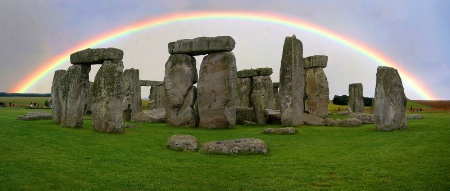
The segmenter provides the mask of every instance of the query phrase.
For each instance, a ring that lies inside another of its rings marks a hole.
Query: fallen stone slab
[[[247,69],[242,70],[237,72],[237,77],[240,78],[249,78],[257,76],[269,76],[273,73],[273,69],[271,68],[266,67],[266,68]]]
[[[270,128],[266,129],[261,133],[267,134],[284,135],[288,135],[297,134],[298,132],[295,128],[291,127],[285,127],[283,128]]]
[[[198,149],[199,143],[196,137],[195,137],[191,135],[172,135],[168,140],[167,144],[169,149],[177,151],[192,151],[196,152]]]
[[[141,112],[138,113],[132,116],[130,121],[132,122],[145,123],[165,123],[166,121],[166,113],[165,108],[158,108],[160,109],[149,110]]]
[[[362,122],[358,119],[354,118],[338,119],[335,120],[328,118],[324,120],[324,125],[327,126],[331,126],[348,127],[357,127],[362,126]]]
[[[347,116],[350,118],[356,118],[360,120],[363,124],[373,124],[374,118],[373,119],[373,114],[356,113],[352,113]]]
[[[315,56],[310,56],[305,58],[305,63],[304,68],[306,69],[311,68],[315,68],[319,67],[323,68],[327,67],[328,56],[322,55],[313,55]]]
[[[43,120],[52,119],[52,114],[41,112],[29,112],[25,115],[22,115],[17,118],[19,120]]]
[[[205,154],[215,154],[238,155],[245,155],[258,154],[267,155],[269,154],[269,150],[266,143],[260,139],[250,138],[242,138],[242,139],[215,141],[204,143],[202,149]]]
[[[406,116],[407,120],[412,119],[423,119],[423,116],[419,114],[409,114],[407,115]]]
[[[93,49],[87,48],[89,49],[82,50],[71,54],[70,56],[70,60],[71,64],[103,64],[105,60],[110,60],[121,61],[123,58],[124,53],[121,49],[113,48],[97,48]]]
[[[212,53],[223,52],[227,52],[232,51],[235,47],[235,42],[233,38],[229,36],[218,36],[216,37],[200,37],[192,39],[186,39],[178,40],[174,42],[170,42],[168,45],[168,50],[169,54],[187,54],[192,56],[203,55]]]
[[[305,113],[304,116],[304,121],[305,125],[312,126],[319,126],[323,125],[324,121],[324,119],[310,114]]]

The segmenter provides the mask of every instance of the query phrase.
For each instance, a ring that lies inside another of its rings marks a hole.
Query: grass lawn
[[[266,135],[259,132],[270,126],[239,126],[235,129],[226,130],[194,129],[167,126],[166,124],[146,124],[134,123],[135,128],[126,129],[125,134],[106,134],[93,131],[88,116],[84,122],[84,127],[80,129],[65,128],[54,124],[51,120],[33,121],[20,121],[15,118],[32,110],[21,108],[0,108],[0,190],[450,190],[450,112],[423,112],[425,119],[408,121],[408,130],[389,132],[376,132],[372,124],[354,128],[326,127],[298,127],[299,135]],[[270,156],[244,156],[206,155],[201,152],[175,152],[166,148],[167,139],[174,134],[188,134],[196,136],[202,144],[208,141],[251,137],[264,140],[270,148]],[[38,110],[46,112],[51,110]]]

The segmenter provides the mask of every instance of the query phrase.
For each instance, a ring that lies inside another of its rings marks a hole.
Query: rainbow
[[[95,47],[103,43],[124,37],[144,29],[158,27],[172,23],[177,22],[220,19],[242,20],[271,23],[290,27],[305,31],[327,38],[350,48],[364,55],[381,66],[387,66],[396,68],[400,73],[403,82],[412,87],[415,92],[424,99],[429,100],[437,99],[437,97],[419,81],[415,79],[402,66],[375,50],[365,45],[346,37],[302,20],[295,18],[272,13],[254,12],[182,12],[178,13],[172,13],[159,16],[137,22],[133,24],[117,28],[106,33],[92,38],[75,46],[56,56],[48,60],[37,69],[35,70],[8,92],[18,92],[22,93],[26,91],[46,75],[54,71],[56,67],[69,62],[70,54],[83,49]]]

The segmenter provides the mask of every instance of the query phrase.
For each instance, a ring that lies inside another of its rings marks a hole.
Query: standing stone
[[[303,102],[304,86],[304,68],[303,51],[302,42],[295,37],[295,36],[285,38],[281,63],[280,74],[280,86],[279,91],[281,110],[281,119],[282,125],[286,126],[290,126],[303,125],[304,100]]]
[[[327,78],[322,67],[305,69],[305,111],[308,111],[309,114],[322,118],[326,118],[328,115],[329,93],[329,90]]]
[[[84,110],[84,114],[90,114],[91,112],[91,93],[93,85],[93,82],[90,81],[89,84],[89,90],[88,95],[86,99],[86,106]]]
[[[257,94],[252,94],[251,98],[252,98],[253,111],[255,114],[256,119],[256,123],[259,125],[265,125],[266,123],[266,121],[264,115],[263,102],[262,96],[256,93]]]
[[[363,113],[364,111],[363,89],[363,87],[361,83],[356,83],[352,84],[349,84],[349,98],[348,107],[355,113]]]
[[[70,66],[66,73],[62,76],[60,84],[59,93],[60,98],[61,102],[61,125],[66,127],[77,128],[81,128],[83,124],[83,118],[84,110],[87,104],[86,100],[88,95],[89,89],[89,74],[91,67],[90,65],[77,65],[79,64]]]
[[[196,100],[197,94],[196,88],[192,85],[197,82],[197,75],[196,62],[195,57],[184,54],[175,54],[170,56],[165,66],[164,87],[165,91],[167,124],[175,126],[197,127],[198,121],[197,111],[193,108]]]
[[[61,81],[66,72],[66,70],[57,70],[54,75],[52,84],[51,93],[51,98],[52,104],[51,102],[52,108],[52,113],[53,119],[56,124],[60,124],[61,122],[62,107],[61,103],[60,94],[59,96],[61,85]]]
[[[119,133],[123,132],[123,107],[122,107],[124,96],[123,69],[123,61],[116,61],[106,60],[96,74],[91,94],[92,123],[92,126],[95,131],[111,133]]]
[[[261,96],[263,109],[273,109],[273,85],[270,76],[257,76],[253,77],[253,90],[252,94],[258,94]]]
[[[216,53],[210,54],[204,57],[200,67],[200,76],[198,84],[198,101],[197,99],[200,121],[199,126],[205,128],[234,128],[236,121],[236,108],[235,104],[236,88],[236,72],[237,72],[235,55],[231,52],[223,52],[221,53]]]
[[[280,110],[279,93],[279,84],[278,82],[274,82],[273,85],[273,109],[278,110]]]
[[[131,111],[129,119],[133,115],[142,111],[141,89],[139,78],[139,70],[137,69],[132,68],[130,69],[125,69],[123,74],[124,86],[124,92],[125,94],[122,105],[123,111],[130,109]],[[128,114],[127,117],[128,119]]]
[[[397,70],[393,68],[381,66],[377,68],[376,81],[376,86],[374,100],[374,122],[376,130],[383,131],[390,131],[402,129],[406,129],[407,125],[406,114],[406,105],[407,101],[401,79]]]
[[[251,98],[250,98],[252,90],[252,78],[237,78],[236,81],[236,107],[251,107],[251,103],[250,102]]]
[[[149,98],[148,110],[158,109],[161,108],[165,108],[165,92],[164,87],[163,85],[160,85],[156,86],[151,86]]]

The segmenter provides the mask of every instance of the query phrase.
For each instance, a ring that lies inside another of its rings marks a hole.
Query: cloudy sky
[[[374,49],[399,64],[406,71],[399,71],[409,74],[418,82],[426,86],[423,90],[417,89],[417,85],[404,83],[406,96],[411,99],[424,99],[420,91],[425,91],[435,99],[450,100],[450,21],[450,0],[379,0],[375,1],[363,0],[313,0],[309,1],[293,0],[276,1],[258,0],[232,0],[224,1],[178,0],[165,1],[149,0],[94,0],[39,0],[0,0],[0,87],[0,91],[8,92],[17,87],[18,83],[51,59],[81,43],[116,29],[125,27],[141,21],[175,13],[197,12],[234,11],[286,16],[308,22],[358,42]],[[328,67],[324,69],[330,85],[330,96],[348,94],[348,83],[363,83],[365,97],[374,97],[376,70],[379,64],[365,55],[345,45],[311,32],[275,23],[238,19],[209,19],[174,22],[138,31],[117,39],[100,44],[96,47],[116,47],[125,51],[124,62],[125,68],[139,68],[140,78],[146,80],[164,80],[164,65],[169,55],[167,51],[167,43],[171,41],[202,36],[232,36],[237,44],[233,51],[236,56],[238,70],[262,67],[271,67],[275,70],[271,77],[274,82],[279,81],[279,70],[284,38],[294,34],[303,42],[304,56],[319,55],[329,55]],[[53,70],[26,91],[32,93],[50,93]],[[92,82],[99,66],[93,66],[90,76]],[[148,97],[149,88],[142,88],[142,97]],[[67,69],[71,63],[64,63],[55,69]],[[197,55],[197,68],[203,58]]]

